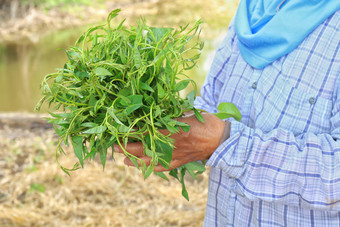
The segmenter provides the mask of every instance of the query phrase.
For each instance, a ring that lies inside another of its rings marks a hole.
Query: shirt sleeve
[[[335,90],[331,122],[331,132],[327,134],[304,133],[299,135],[295,135],[291,132],[281,128],[277,128],[269,132],[265,133],[261,130],[248,127],[242,123],[234,121],[231,124],[231,137],[226,141],[216,150],[208,161],[206,165],[220,169],[230,177],[236,179],[237,185],[237,192],[251,200],[262,200],[266,201],[306,207],[313,209],[324,209],[340,211],[340,96],[339,79]]]

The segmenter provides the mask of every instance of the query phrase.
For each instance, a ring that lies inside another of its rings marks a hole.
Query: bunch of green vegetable
[[[94,158],[99,155],[104,168],[109,148],[116,144],[122,147],[128,157],[138,168],[137,159],[141,162],[141,170],[145,179],[151,174],[158,163],[169,169],[174,143],[170,136],[181,128],[186,132],[190,129],[189,125],[175,120],[186,111],[193,110],[199,120],[203,121],[202,115],[193,106],[196,93],[196,86],[194,81],[185,76],[185,71],[194,67],[203,47],[203,43],[196,39],[201,21],[197,21],[193,27],[185,26],[176,30],[171,28],[157,28],[146,25],[145,20],[141,19],[136,26],[123,27],[124,20],[116,27],[111,27],[111,20],[118,15],[119,9],[110,13],[107,19],[107,24],[91,28],[80,37],[74,46],[65,51],[69,59],[64,66],[55,73],[46,75],[42,83],[42,91],[43,97],[36,107],[37,111],[45,101],[51,107],[49,122],[53,124],[56,132],[59,136],[56,154],[56,158],[59,152],[64,153],[62,145],[71,143],[79,162],[71,169],[65,168],[58,163],[65,172],[77,169],[84,164],[84,160]],[[170,171],[170,175],[178,179],[182,184],[182,195],[188,199],[183,177],[187,172],[196,178],[196,174],[201,173],[205,170],[203,163],[193,162]],[[125,151],[124,146],[131,141],[142,141],[146,156],[152,157],[151,165],[147,166],[141,159]],[[233,113],[222,117],[238,116],[237,107],[225,104],[221,108]],[[194,87],[185,99],[180,96],[180,92],[190,84]],[[166,129],[171,133],[167,135],[160,133],[157,129]],[[164,173],[155,173],[163,178],[168,179]]]

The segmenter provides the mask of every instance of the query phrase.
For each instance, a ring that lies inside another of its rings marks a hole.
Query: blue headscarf
[[[293,50],[319,25],[336,11],[340,8],[340,0],[250,0],[241,0],[235,18],[235,29],[239,42],[239,48],[242,56],[246,62],[255,68],[259,69],[263,68],[277,59],[285,55]]]

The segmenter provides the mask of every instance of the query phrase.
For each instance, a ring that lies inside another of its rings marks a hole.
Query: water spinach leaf
[[[232,117],[233,118],[238,121],[240,121],[242,117],[240,112],[239,109],[232,103],[226,102],[224,103],[220,103],[217,109],[219,112],[215,114],[215,115],[221,119],[224,119]]]
[[[182,115],[184,111],[193,110],[198,120],[204,122],[202,115],[194,107],[194,100],[197,93],[195,82],[186,75],[186,70],[195,66],[203,46],[197,35],[200,31],[201,19],[191,26],[187,25],[179,28],[162,28],[150,27],[144,19],[140,19],[135,26],[124,26],[125,19],[118,23],[114,22],[120,10],[113,10],[108,16],[106,24],[89,28],[66,53],[68,59],[64,66],[53,73],[46,75],[42,82],[41,87],[43,97],[35,107],[38,111],[43,103],[49,104],[51,117],[49,119],[59,137],[59,141],[56,151],[57,162],[66,173],[84,166],[84,160],[92,159],[98,154],[104,168],[106,161],[108,149],[116,144],[123,148],[130,141],[139,141],[143,143],[145,154],[152,158],[151,165],[147,166],[141,160],[129,153],[125,153],[130,159],[142,172],[145,178],[152,174],[155,166],[159,164],[170,169],[174,142],[170,136],[181,129],[186,132],[190,130],[190,125],[174,120]],[[204,171],[204,164],[187,164],[177,169],[173,169],[168,173],[177,179],[182,185],[182,193],[185,198],[190,199],[183,179],[186,172],[194,176]],[[63,146],[68,146],[70,140],[78,161],[72,168],[63,167],[58,161],[58,153],[64,153]],[[220,106],[221,116],[234,116],[239,120],[240,116],[232,106]],[[187,89],[189,85],[195,89],[184,98],[180,95],[180,91]],[[170,135],[165,136],[158,129],[169,129]],[[164,173],[156,173],[160,177],[167,179]]]

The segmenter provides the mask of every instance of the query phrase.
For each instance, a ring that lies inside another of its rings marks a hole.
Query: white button
[[[315,103],[316,101],[317,100],[313,97],[312,96],[309,100],[309,102],[311,105]]]
[[[255,82],[252,84],[252,88],[255,89],[257,88],[257,82]]]

